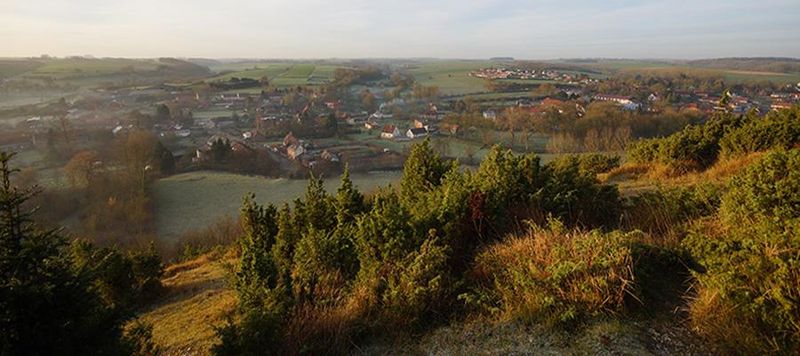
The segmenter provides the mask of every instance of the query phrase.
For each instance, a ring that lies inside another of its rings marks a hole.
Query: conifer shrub
[[[789,149],[800,143],[800,105],[790,109],[771,112],[764,118],[748,120],[744,125],[726,134],[720,142],[722,156],[735,156],[753,152],[763,151],[771,149]]]
[[[736,130],[756,119],[751,115],[736,115],[729,113],[719,113],[703,124],[697,125],[690,125],[682,130],[663,138],[648,139],[635,142],[629,146],[628,157],[634,163],[661,163],[667,165],[672,173],[678,175],[707,168],[717,161],[721,150],[720,143],[728,133]]]
[[[731,180],[729,191],[722,198],[718,219],[696,225],[683,243],[704,269],[694,274],[698,282],[697,295],[690,305],[690,313],[696,329],[730,352],[755,353],[779,352],[789,354],[800,352],[800,260],[797,255],[800,248],[800,150],[772,152]]]
[[[559,156],[555,161],[566,161],[564,162],[572,161],[576,161],[580,171],[588,174],[595,175],[602,173],[606,173],[620,166],[620,157],[597,153],[583,153],[585,154]]]

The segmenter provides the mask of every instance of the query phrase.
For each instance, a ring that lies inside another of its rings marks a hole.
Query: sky
[[[407,58],[411,57],[476,58],[507,56],[523,59],[588,58],[640,58],[685,59],[742,56],[800,57],[800,0],[670,0],[656,1],[634,0],[399,0],[246,0],[0,0],[0,56],[89,55],[100,57],[309,58]]]

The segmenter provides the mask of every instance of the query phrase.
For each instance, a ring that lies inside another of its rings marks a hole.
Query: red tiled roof
[[[396,127],[395,125],[388,124],[384,126],[382,132],[385,133],[392,133],[395,131]]]

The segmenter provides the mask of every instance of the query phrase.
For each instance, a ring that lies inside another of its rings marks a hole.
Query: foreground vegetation
[[[346,175],[336,195],[327,195],[316,178],[311,180],[305,197],[281,208],[261,206],[247,198],[242,211],[244,231],[234,285],[239,297],[239,321],[220,329],[220,343],[213,349],[220,354],[258,353],[270,344],[276,352],[343,352],[373,334],[419,332],[460,319],[464,312],[498,322],[505,320],[542,323],[572,328],[598,317],[650,314],[688,298],[689,319],[694,330],[722,352],[796,352],[798,347],[797,278],[798,224],[796,211],[800,154],[797,150],[771,152],[733,178],[731,184],[691,186],[654,191],[624,200],[614,187],[600,184],[582,159],[566,158],[542,166],[534,155],[517,156],[496,147],[475,171],[462,172],[436,155],[426,142],[413,148],[398,189],[385,189],[365,199],[353,187]],[[722,113],[708,124],[689,128],[663,141],[675,140],[695,130],[704,130],[706,140],[730,142],[737,131],[714,129],[729,122],[746,122],[738,127],[758,132],[745,118]],[[756,150],[797,144],[797,135],[783,135],[786,141],[763,138],[754,142]],[[797,108],[769,116],[763,126],[796,119]],[[722,146],[708,148],[710,157],[729,154]],[[701,171],[709,165],[680,165]],[[690,151],[678,161],[695,158]]]

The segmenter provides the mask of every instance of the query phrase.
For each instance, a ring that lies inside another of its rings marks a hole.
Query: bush
[[[543,188],[534,195],[534,199],[547,214],[557,218],[570,226],[576,226],[592,228],[612,228],[618,226],[622,207],[618,189],[614,186],[600,184],[595,175],[580,171],[580,162],[552,162],[544,167],[545,183]]]
[[[788,149],[800,143],[800,106],[796,106],[792,109],[770,112],[765,118],[749,120],[745,125],[725,135],[720,143],[722,153],[725,157],[773,149]]]
[[[690,310],[695,327],[729,351],[749,353],[768,353],[777,352],[791,354],[800,352],[800,281],[800,260],[796,257],[800,248],[800,151],[793,150],[786,152],[774,152],[733,179],[729,192],[723,196],[718,221],[697,225],[684,241],[686,247],[705,269],[705,273],[696,273],[698,284],[698,297],[691,303]]]
[[[525,236],[515,237],[489,247],[476,258],[475,268],[472,273],[480,287],[478,293],[485,295],[471,298],[493,301],[503,319],[543,320],[558,323],[573,321],[582,317],[606,313],[615,313],[623,310],[626,298],[634,292],[633,257],[627,244],[631,236],[617,232],[606,234],[596,230],[589,232],[567,231],[558,223],[552,223],[548,229],[534,228]]]
[[[633,162],[642,163],[648,163],[657,162],[665,164],[675,173],[680,174],[704,169],[712,165],[720,155],[720,142],[728,133],[741,127],[746,123],[754,119],[750,116],[739,116],[727,113],[717,115],[704,124],[700,125],[691,125],[665,138],[642,140],[634,143],[629,150],[629,157]]]
[[[651,163],[659,159],[660,146],[663,139],[654,139],[642,139],[634,142],[629,145],[627,151],[627,158],[633,162],[640,163]]]
[[[441,315],[446,313],[449,309],[448,302],[454,290],[453,285],[453,279],[448,269],[449,249],[440,242],[434,235],[423,242],[418,251],[414,251],[404,258],[397,273],[390,276],[384,298],[391,320],[395,320],[398,325],[410,325],[418,327],[420,322],[431,323],[441,320]]]
[[[597,153],[586,153],[588,154],[570,155],[565,155],[554,160],[559,162],[559,164],[570,164],[568,162],[576,162],[581,172],[584,172],[588,174],[595,175],[608,172],[615,168],[619,167],[620,163],[620,156],[613,156]]]

